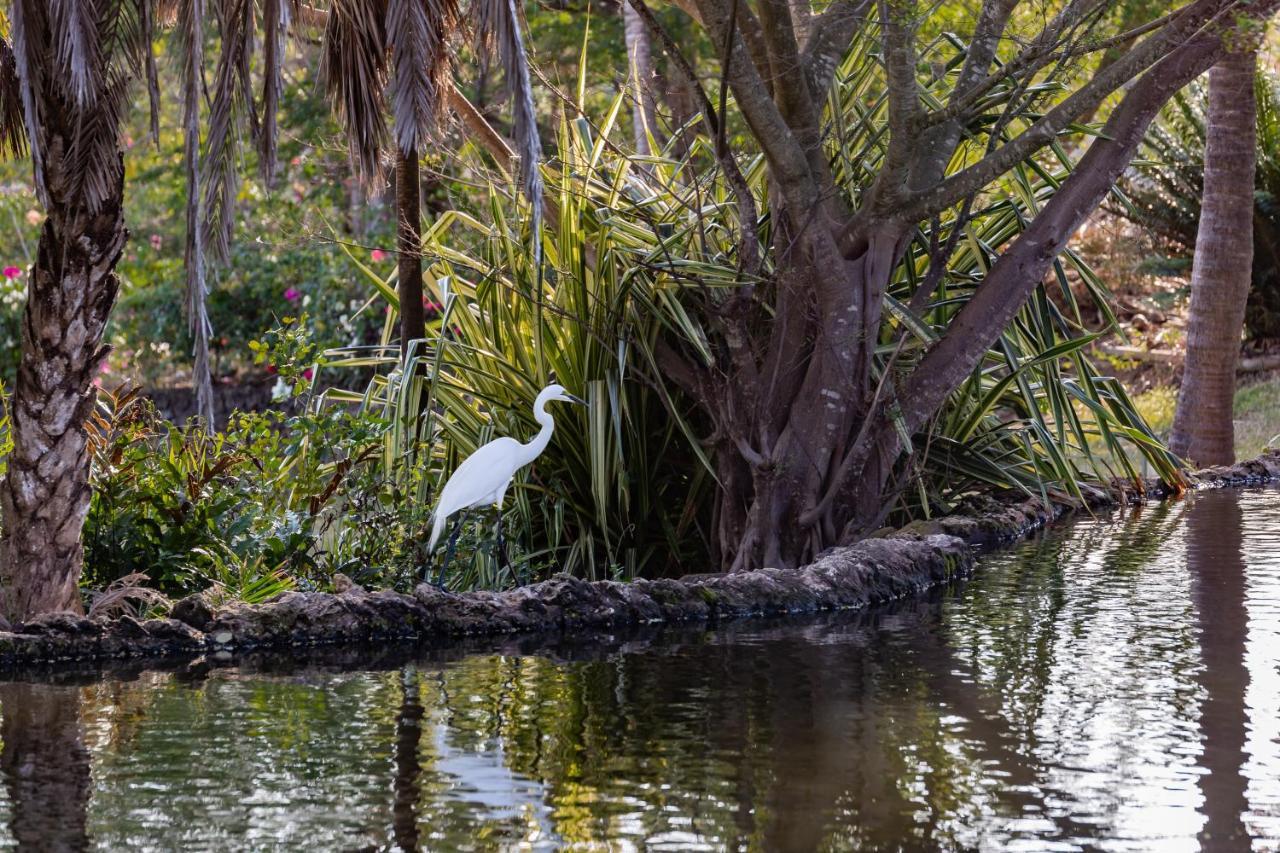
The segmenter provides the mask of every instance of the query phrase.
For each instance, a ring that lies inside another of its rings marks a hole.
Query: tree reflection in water
[[[1228,492],[1198,494],[1195,510],[1187,515],[1186,564],[1191,577],[1202,664],[1197,678],[1203,692],[1200,710],[1200,729],[1203,748],[1200,763],[1205,772],[1199,777],[1205,822],[1199,836],[1204,850],[1248,850],[1251,844],[1242,819],[1248,810],[1247,783],[1243,772],[1248,721],[1246,694],[1250,681],[1246,660],[1248,622],[1246,565],[1242,551],[1242,511],[1238,500]]]
[[[87,815],[91,784],[90,757],[83,740],[80,716],[80,688],[28,683],[0,683],[0,738],[4,739],[0,765],[10,809],[9,830],[21,851],[74,851],[88,848]]]
[[[986,558],[984,571],[968,585],[878,611],[668,631],[656,641],[574,642],[536,654],[467,654],[460,650],[385,655],[381,671],[346,672],[327,665],[218,669],[193,687],[161,674],[88,690],[25,684],[0,685],[4,744],[0,806],[9,834],[27,849],[107,848],[470,849],[898,849],[1109,848],[1230,850],[1247,847],[1251,831],[1267,845],[1280,841],[1280,765],[1269,720],[1280,694],[1280,596],[1280,507],[1274,494],[1222,493],[1146,509],[1118,521],[1090,521]]]

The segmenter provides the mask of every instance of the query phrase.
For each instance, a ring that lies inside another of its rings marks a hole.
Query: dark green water
[[[1280,492],[1208,493],[1113,520],[1082,523],[985,559],[981,575],[963,587],[880,612],[770,625],[754,624],[612,644],[604,640],[551,655],[424,654],[410,665],[379,672],[341,671],[314,665],[281,676],[245,665],[193,677],[161,672],[79,685],[0,684],[0,847],[181,850],[278,849],[762,849],[1274,850],[1280,847]]]

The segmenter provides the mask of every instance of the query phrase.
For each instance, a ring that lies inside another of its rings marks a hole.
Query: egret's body
[[[441,491],[433,516],[433,525],[427,550],[432,553],[452,515],[497,504],[500,512],[507,488],[518,471],[535,460],[546,449],[554,431],[554,421],[545,406],[552,401],[583,403],[556,383],[543,389],[536,398],[533,407],[534,418],[541,428],[535,437],[524,443],[509,437],[502,437],[489,442],[479,448],[458,466]],[[460,521],[452,536],[440,574],[441,581],[461,527]],[[499,545],[506,560],[501,531],[501,515],[499,511],[498,531]]]

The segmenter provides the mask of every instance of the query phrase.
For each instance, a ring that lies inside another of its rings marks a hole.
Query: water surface
[[[165,850],[292,849],[755,849],[1272,850],[1280,848],[1280,492],[1207,493],[1112,519],[1080,522],[984,560],[977,579],[929,598],[869,613],[669,634],[657,641],[586,644],[570,654],[425,654],[391,671],[340,671],[313,665],[282,675],[249,666],[70,685],[42,682],[0,684],[0,848]]]

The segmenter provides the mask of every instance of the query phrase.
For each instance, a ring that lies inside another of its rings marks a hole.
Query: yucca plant
[[[387,437],[383,462],[415,486],[415,499],[427,502],[457,462],[497,434],[527,438],[536,428],[530,413],[535,395],[554,378],[589,401],[587,411],[558,412],[555,439],[536,464],[520,474],[509,499],[510,528],[521,532],[525,564],[574,571],[591,578],[661,573],[671,567],[694,568],[707,547],[697,525],[705,520],[705,497],[711,480],[680,399],[668,389],[656,370],[655,349],[667,323],[694,337],[697,323],[684,314],[673,278],[655,270],[673,263],[689,281],[705,286],[734,278],[734,268],[698,258],[696,220],[687,217],[686,200],[661,188],[672,184],[680,163],[651,161],[644,172],[606,146],[622,103],[619,98],[598,134],[584,122],[561,125],[557,165],[545,171],[557,217],[543,235],[542,266],[526,248],[525,209],[512,218],[509,199],[492,190],[482,215],[448,211],[423,235],[428,289],[443,308],[427,339],[401,363],[393,346],[332,350],[325,359],[333,367],[382,367],[363,396],[330,389],[319,404],[360,403],[396,424]],[[482,550],[457,582],[510,583]],[[360,264],[374,289],[394,309],[399,308],[393,273],[385,279]]]

